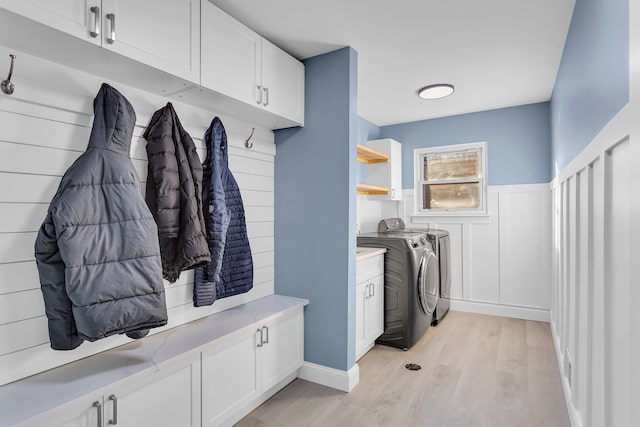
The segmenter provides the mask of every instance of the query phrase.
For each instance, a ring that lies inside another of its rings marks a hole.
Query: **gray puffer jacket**
[[[87,150],[67,170],[50,205],[47,216],[39,231],[35,245],[36,258],[48,322],[51,347],[56,350],[70,350],[80,345],[83,340],[94,341],[111,335],[125,333],[134,339],[147,335],[149,329],[167,324],[167,315],[157,229],[155,222],[142,196],[139,179],[129,156],[130,144],[136,118],[132,105],[119,92],[104,83],[94,101],[95,117]]]

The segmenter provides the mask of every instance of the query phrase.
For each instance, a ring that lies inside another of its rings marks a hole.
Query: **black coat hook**
[[[250,135],[246,140],[245,143],[245,147],[249,149],[251,149],[253,147],[253,143],[250,144],[249,142],[254,134],[255,128],[252,128],[252,131]]]
[[[7,79],[3,81],[0,83],[0,87],[3,93],[9,95],[13,94],[15,87],[15,85],[10,81],[12,76],[14,61],[17,55],[11,54],[10,53],[11,61],[9,73]]]

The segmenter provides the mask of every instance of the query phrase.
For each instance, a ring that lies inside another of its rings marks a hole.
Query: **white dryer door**
[[[418,285],[418,295],[421,308],[426,315],[431,315],[434,311],[438,301],[439,293],[438,291],[439,285],[438,263],[435,254],[429,250],[425,250],[422,257],[419,270],[417,287]]]

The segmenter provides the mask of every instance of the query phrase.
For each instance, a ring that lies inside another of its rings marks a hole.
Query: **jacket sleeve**
[[[180,184],[177,160],[175,154],[174,142],[170,130],[164,122],[154,123],[153,118],[151,123],[145,132],[144,137],[147,141],[146,147],[148,158],[148,172],[146,194],[145,198],[157,224],[159,237],[168,239],[177,238],[180,227],[179,215],[180,211],[180,200],[179,196]]]
[[[79,346],[83,340],[78,337],[72,311],[72,304],[68,296],[65,285],[65,265],[61,257],[57,242],[56,230],[51,213],[49,212],[38,233],[35,245],[35,253],[48,323],[51,348],[55,350],[70,350]]]

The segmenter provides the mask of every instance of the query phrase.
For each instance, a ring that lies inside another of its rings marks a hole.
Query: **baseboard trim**
[[[481,302],[451,299],[450,306],[451,310],[470,312],[484,314],[528,320],[544,322],[550,323],[550,310],[525,307],[504,305]]]
[[[359,381],[359,367],[357,363],[348,371],[344,371],[308,362],[304,362],[298,373],[298,377],[305,380],[346,392],[350,392]]]

